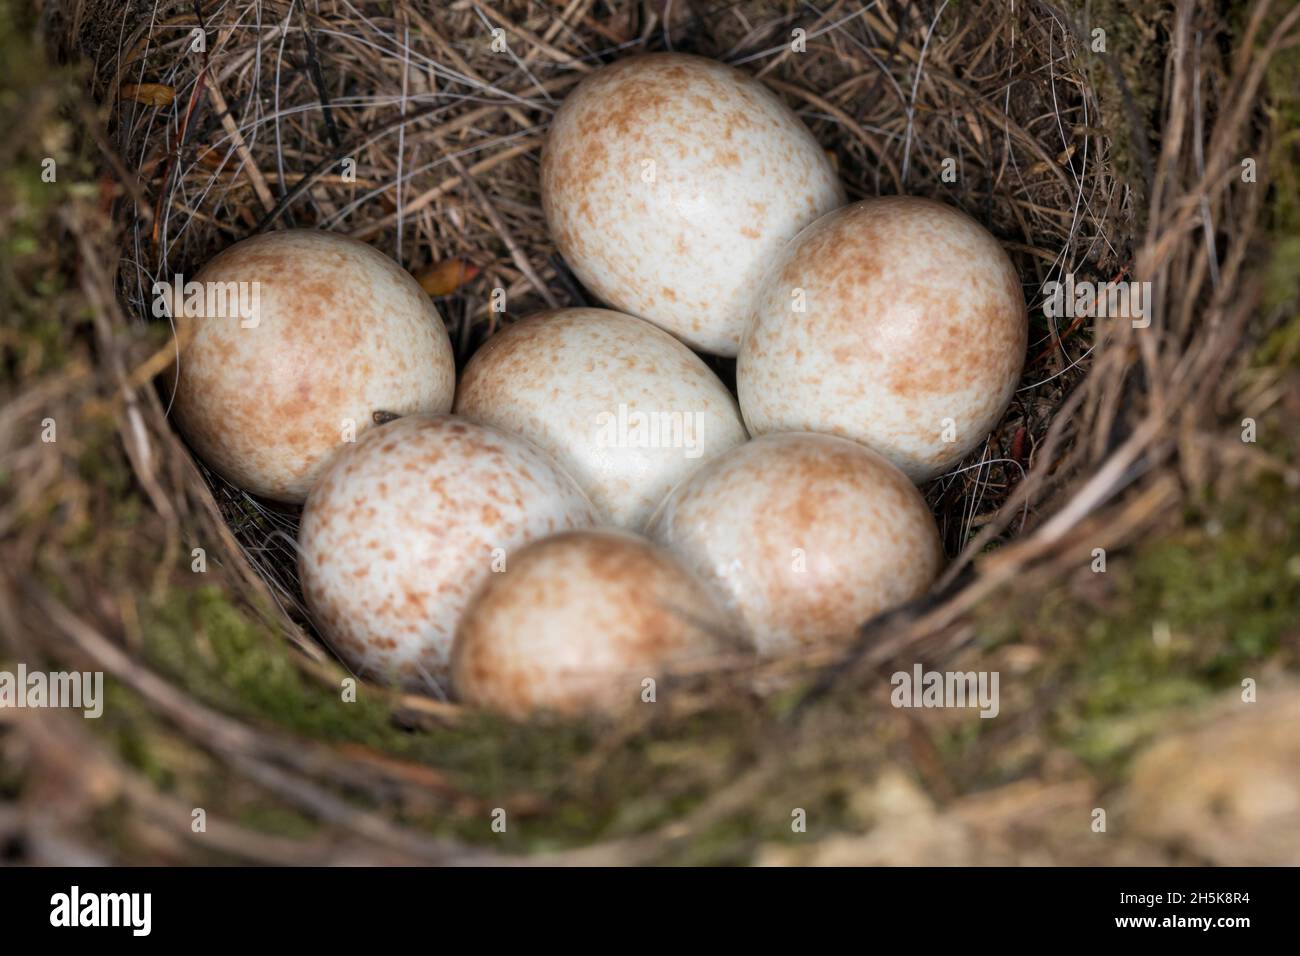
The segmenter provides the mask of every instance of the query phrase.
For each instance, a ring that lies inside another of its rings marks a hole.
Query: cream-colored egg
[[[543,451],[523,438],[449,415],[406,417],[375,429],[337,455],[307,500],[299,532],[299,570],[303,591],[313,619],[327,642],[360,675],[441,696],[448,693],[449,657],[457,623],[473,592],[496,572],[504,571],[522,546],[555,532],[592,525],[595,513],[579,488]]]
[[[950,470],[985,439],[1007,409],[1023,366],[1028,332],[1026,308],[1020,281],[1005,251],[985,229],[959,210],[924,198],[894,197],[862,201],[828,214],[799,234],[772,262],[754,303],[754,316],[737,363],[739,401],[750,433],[809,430],[851,437],[881,452],[917,482]]]
[[[626,710],[642,702],[648,686],[653,686],[657,700],[667,668],[719,652],[729,628],[711,593],[663,549],[621,530],[570,531],[539,541],[521,551],[505,574],[492,576],[464,614],[453,650],[453,681],[459,698],[467,703],[522,718],[538,710],[565,713]]]
[[[336,448],[392,415],[450,410],[456,370],[447,332],[428,296],[408,273],[381,252],[347,237],[307,229],[267,233],[240,242],[215,257],[193,277],[190,292],[167,296],[182,344],[173,410],[180,429],[201,459],[223,477],[252,493],[287,502],[302,502]]]
[[[723,63],[690,55],[661,53],[627,58],[596,71],[570,93],[553,119],[542,156],[542,204],[551,233],[564,259],[587,288],[614,308],[655,322],[700,351],[735,356],[744,328],[748,299],[767,262],[805,225],[844,202],[844,193],[827,156],[801,121],[777,96],[753,78]]]
[[[709,458],[747,440],[735,399],[703,361],[669,334],[642,320],[609,310],[578,308],[536,314],[500,331],[482,346],[467,366],[457,392],[456,412],[532,439],[549,452],[575,478],[608,522],[638,531],[671,488]]]
[[[942,551],[934,519],[913,483],[880,455],[845,438],[807,433],[785,433],[760,437],[709,463],[676,488],[651,521],[649,532],[715,589],[729,613],[737,615],[760,652],[769,655],[846,641],[864,621],[922,594],[931,584],[942,564]]]

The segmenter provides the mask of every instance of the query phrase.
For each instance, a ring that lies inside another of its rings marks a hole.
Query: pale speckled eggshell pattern
[[[374,413],[447,412],[451,406],[455,384],[454,360],[448,334],[431,301],[411,275],[379,251],[350,238],[309,229],[267,233],[240,242],[215,257],[192,278],[199,283],[258,282],[259,313],[247,328],[239,315],[186,318],[173,306],[183,345],[173,411],[180,429],[201,459],[222,476],[251,493],[286,502],[302,502],[334,451],[344,443],[344,421],[354,421],[357,435],[374,425]]]
[[[532,544],[520,552],[507,573],[492,576],[464,615],[453,650],[453,679],[459,698],[466,703],[521,718],[537,711],[571,714],[594,711],[615,712],[640,704],[644,679],[662,680],[666,667],[718,652],[728,624],[710,593],[665,550],[629,533],[613,530],[567,532]]]
[[[473,592],[493,574],[494,559],[504,558],[506,568],[522,546],[552,533],[594,524],[594,512],[578,486],[540,449],[525,439],[449,415],[406,417],[372,430],[337,456],[307,500],[299,530],[299,575],[312,617],[329,644],[361,676],[439,695],[448,693],[449,657],[457,623]]]
[[[862,201],[828,214],[795,237],[773,261],[754,302],[754,316],[737,363],[737,387],[743,415],[751,434],[807,430],[846,436],[878,450],[919,483],[952,468],[989,434],[1007,408],[1023,368],[1029,327],[1021,283],[1009,258],[993,236],[961,211],[924,198],[891,197]],[[956,441],[945,441],[945,419],[952,419]],[[797,290],[802,290],[804,312],[795,311]]]
[[[704,362],[679,341],[646,321],[608,310],[577,308],[536,314],[501,330],[481,347],[466,367],[457,392],[456,412],[532,439],[549,452],[575,478],[609,523],[638,531],[671,488],[706,460],[748,439],[734,398]]]
[[[610,306],[656,323],[698,350],[731,357],[737,353],[747,313],[748,299],[769,261],[802,227],[844,202],[844,192],[826,154],[793,111],[757,80],[723,63],[690,55],[659,53],[627,58],[596,71],[571,92],[552,121],[542,156],[542,203],[550,232],[567,263],[586,287]]]
[[[897,468],[868,448],[843,438],[805,433],[784,433],[757,438],[703,467],[672,492],[650,523],[649,535],[672,550],[719,595],[727,611],[738,616],[760,654],[781,654],[845,641],[866,619],[922,594],[934,580],[944,559],[935,522],[918,490]]]

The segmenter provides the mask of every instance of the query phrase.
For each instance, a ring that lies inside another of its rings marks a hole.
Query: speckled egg
[[[378,250],[346,237],[307,229],[267,233],[238,243],[215,257],[191,280],[202,295],[169,296],[182,345],[172,411],[182,432],[200,458],[223,477],[251,493],[286,502],[302,502],[336,448],[392,415],[450,410],[456,372],[448,334],[428,296],[408,273]]]
[[[914,485],[882,456],[845,438],[807,433],[785,433],[760,437],[709,463],[676,488],[651,521],[649,534],[678,555],[689,568],[714,587],[727,610],[743,620],[747,634],[762,654],[775,654],[824,646],[849,639],[862,622],[925,592],[941,568],[942,552],[935,521]]]
[[[709,591],[664,550],[624,531],[571,531],[535,543],[520,552],[507,573],[491,577],[465,613],[453,649],[453,681],[459,698],[467,703],[521,718],[537,711],[564,713],[625,710],[658,695],[666,668],[720,651],[729,626]]]
[[[690,55],[662,53],[627,58],[594,72],[570,93],[553,119],[542,154],[542,203],[550,231],[563,257],[584,285],[610,306],[656,323],[698,350],[733,357],[739,348],[749,296],[769,260],[804,226],[844,202],[844,194],[828,157],[796,115],[760,82],[723,63]]]
[[[844,435],[878,450],[918,483],[952,468],[985,439],[1007,409],[1024,364],[1028,327],[1021,283],[1005,251],[983,227],[955,208],[922,198],[892,197],[863,201],[830,213],[799,233],[773,261],[755,300],[754,315],[737,363],[739,402],[751,434],[805,430]]]
[[[671,488],[709,458],[748,439],[735,400],[715,374],[690,349],[660,329],[640,319],[607,310],[578,308],[536,314],[498,332],[476,353],[465,370],[457,393],[456,412],[535,440],[575,478],[610,524],[638,530]]]
[[[449,657],[457,623],[473,592],[495,573],[506,571],[520,547],[554,532],[592,525],[595,513],[579,487],[543,451],[525,439],[449,415],[406,417],[374,429],[336,456],[307,500],[299,532],[299,572],[311,616],[329,644],[359,675],[440,696],[448,694]]]

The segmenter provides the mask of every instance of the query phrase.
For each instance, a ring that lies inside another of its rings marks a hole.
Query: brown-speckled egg
[[[299,571],[304,594],[313,619],[329,644],[359,675],[444,697],[448,692],[449,657],[457,623],[473,592],[496,572],[504,571],[525,544],[556,532],[591,525],[595,519],[590,503],[571,478],[540,449],[525,439],[449,415],[406,417],[374,429],[336,456],[307,500],[299,531]]]
[[[690,55],[662,53],[631,57],[596,71],[573,90],[553,119],[542,155],[542,204],[552,236],[565,260],[587,288],[616,309],[653,321],[700,351],[734,356],[739,348],[749,297],[767,262],[805,225],[844,202],[844,193],[827,156],[797,116],[760,82],[723,63]]]
[[[806,433],[783,433],[757,438],[704,466],[674,490],[650,522],[649,534],[674,552],[719,594],[727,610],[744,621],[747,635],[764,655],[801,650],[846,640],[867,619],[922,594],[934,580],[943,560],[936,524],[917,488],[895,467],[869,448],[839,437]]]
[[[455,412],[528,437],[550,452],[584,489],[608,523],[638,530],[671,488],[709,458],[747,440],[733,395],[696,354],[664,331],[640,319],[607,310],[578,308],[536,314],[500,331],[479,350],[467,366],[457,392]]]
[[[1004,249],[983,227],[957,209],[924,198],[890,197],[859,202],[826,215],[796,236],[772,262],[755,300],[753,317],[737,365],[738,396],[750,433],[807,430],[842,435],[875,448],[919,482],[952,468],[987,437],[1007,408],[1024,364],[1028,327],[1021,283]]]
[[[521,718],[537,711],[564,713],[623,710],[658,696],[666,668],[718,652],[728,632],[726,620],[709,591],[664,550],[624,531],[597,530],[568,532],[539,541],[521,551],[506,574],[491,576],[462,619],[453,651],[453,682],[461,701]]]
[[[347,237],[306,229],[262,234],[238,243],[215,257],[191,280],[206,290],[243,292],[244,299],[170,298],[182,344],[173,410],[185,438],[203,461],[228,480],[252,493],[287,502],[302,502],[335,449],[391,415],[450,410],[456,374],[448,334],[431,301],[411,275],[379,251]]]

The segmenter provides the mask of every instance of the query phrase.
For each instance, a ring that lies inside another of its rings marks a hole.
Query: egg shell
[[[239,242],[216,256],[192,278],[201,285],[235,282],[256,283],[257,311],[247,320],[230,307],[224,316],[191,316],[172,302],[182,346],[172,411],[183,434],[198,456],[221,476],[251,493],[286,502],[302,502],[335,450],[345,442],[350,422],[353,436],[375,426],[375,413],[448,412],[455,386],[454,360],[448,334],[430,299],[408,273],[381,252],[350,238],[319,231],[292,230],[264,234]]]
[[[735,356],[747,316],[748,299],[766,264],[799,229],[844,202],[844,193],[827,155],[792,110],[757,80],[723,63],[691,55],[660,53],[627,58],[595,71],[570,93],[553,119],[542,154],[542,204],[552,237],[574,273],[596,296],[617,309],[653,321],[700,351]]]
[[[942,567],[942,550],[934,519],[913,483],[880,455],[847,439],[807,433],[784,433],[758,438],[709,463],[676,488],[651,521],[648,534],[678,555],[686,566],[714,588],[726,610],[744,622],[746,634],[762,654],[777,654],[843,642],[867,619],[924,593]]]
[[[918,482],[950,470],[985,439],[1007,409],[1023,367],[1029,327],[1021,283],[1005,251],[983,227],[957,209],[924,198],[890,197],[859,202],[826,215],[797,235],[773,261],[755,300],[754,316],[737,363],[737,387],[744,419],[752,434],[806,430],[836,434],[869,444]]]
[[[462,619],[453,651],[453,676],[458,695],[463,702],[520,718],[540,710],[568,714],[592,711],[617,712],[641,703],[644,679],[662,680],[667,667],[719,652],[728,624],[709,591],[664,550],[630,533],[604,529],[563,533],[532,544],[517,555],[506,573],[491,576]]]
[[[532,439],[551,454],[575,478],[609,523],[638,531],[671,488],[709,458],[748,439],[735,399],[713,372],[690,349],[660,329],[639,319],[609,310],[578,308],[539,313],[503,329],[485,343],[468,363],[457,392],[456,412]]]
[[[359,675],[444,697],[448,692],[450,651],[458,621],[473,592],[525,544],[555,532],[592,525],[595,513],[579,488],[543,451],[525,439],[449,415],[406,417],[375,429],[337,456],[307,500],[299,531],[299,572],[304,594],[313,619],[329,644]]]

